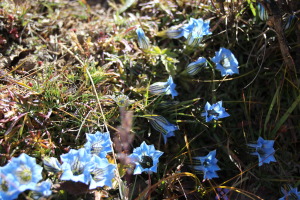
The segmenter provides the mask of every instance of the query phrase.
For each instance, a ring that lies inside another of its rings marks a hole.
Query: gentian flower
[[[108,158],[101,158],[97,156],[93,156],[92,158],[92,162],[95,164],[91,167],[91,175],[89,189],[94,189],[98,187],[102,187],[106,185],[107,186],[112,187],[112,180],[115,176],[115,173],[116,167],[114,164],[110,164],[107,159]]]
[[[238,62],[237,60],[231,51],[225,48],[220,48],[220,49],[216,54],[211,60],[216,64],[216,69],[217,69],[222,72],[221,73],[222,76],[236,74],[234,73],[239,74],[238,66]]]
[[[205,112],[202,113],[201,116],[205,117],[207,122],[211,121],[213,119],[217,120],[221,118],[224,118],[230,116],[225,110],[226,109],[222,107],[222,101],[220,101],[215,104],[212,105],[208,102],[206,103],[205,108]]]
[[[166,31],[166,33],[168,37],[173,39],[177,39],[183,36],[185,31],[184,26],[174,26],[172,27]]]
[[[172,124],[163,117],[158,115],[153,115],[148,117],[150,120],[150,122],[154,129],[161,133],[162,133],[164,140],[165,145],[167,142],[167,138],[174,136],[175,136],[174,131],[179,130],[177,125]]]
[[[189,22],[189,23],[185,29],[184,36],[187,40],[187,44],[191,46],[198,46],[202,40],[203,36],[212,34],[212,32],[208,29],[210,29],[209,25],[209,21],[203,21],[203,19],[197,19],[191,18]]]
[[[249,147],[255,148],[255,152],[251,153],[251,155],[257,155],[259,160],[259,164],[258,165],[260,166],[264,163],[276,162],[274,155],[275,151],[273,147],[274,144],[274,140],[265,140],[261,137],[259,137],[257,141],[257,144],[248,144]]]
[[[64,154],[60,156],[63,163],[61,166],[61,168],[63,172],[60,178],[62,180],[67,180],[77,182],[81,182],[87,184],[89,183],[91,174],[90,175],[90,171],[89,171],[93,164],[91,161],[92,155],[88,153],[86,149],[82,148],[78,150],[71,149],[67,154]]]
[[[299,200],[300,198],[300,191],[299,193],[297,188],[291,188],[291,186],[289,191],[288,191],[283,188],[281,188],[281,190],[284,195],[283,197],[278,200]]]
[[[25,191],[26,190],[34,190],[36,186],[36,185],[42,178],[42,167],[36,164],[36,159],[27,155],[27,154],[23,153],[18,157],[16,158],[12,158],[11,162],[8,163],[8,164],[1,168],[1,175],[3,175],[13,180],[13,177],[9,176],[9,174],[11,174],[15,177],[17,181],[10,183],[6,182],[9,184],[14,184],[15,187],[21,192]]]
[[[215,200],[229,200],[228,196],[227,198],[227,194],[228,194],[230,190],[225,188],[217,188],[217,192],[218,192],[215,197]]]
[[[14,174],[8,173],[9,174],[4,174],[2,171],[2,166],[0,169],[0,200],[11,200],[16,199],[21,192],[21,191],[18,190],[19,182],[17,178]]]
[[[187,72],[191,75],[196,75],[201,69],[201,68],[206,66],[207,64],[207,60],[203,57],[199,57],[197,61],[190,63],[187,67]]]
[[[61,171],[61,165],[57,159],[58,158],[50,157],[44,157],[43,160],[44,165],[45,169],[49,172],[57,173],[57,172]]]
[[[176,39],[181,37],[184,36],[187,40],[187,44],[191,46],[194,46],[199,45],[199,44],[202,40],[203,36],[212,34],[212,32],[208,29],[210,29],[209,25],[209,21],[203,21],[203,19],[198,19],[190,18],[189,23],[181,26],[175,26],[166,31],[167,36],[170,38]]]
[[[148,145],[144,142],[143,142],[140,147],[135,148],[133,151],[133,152],[129,157],[136,166],[135,167],[134,174],[140,174],[143,172],[150,173],[155,172],[156,174],[157,170],[157,165],[159,161],[159,157],[163,154],[163,152],[156,150],[155,151],[154,145]]]
[[[216,154],[216,150],[213,151],[209,152],[210,153],[206,156],[202,157],[194,157],[193,159],[200,161],[199,165],[193,166],[194,169],[198,171],[202,171],[204,176],[204,180],[206,180],[218,177],[217,173],[215,171],[221,170],[220,169],[217,164],[218,160],[215,158]]]
[[[143,29],[139,28],[137,28],[136,31],[138,38],[138,44],[141,49],[149,49],[150,45],[150,42],[148,37],[144,35],[146,34],[144,33]]]
[[[152,94],[156,94],[159,95],[163,94],[172,95],[172,98],[174,98],[174,96],[178,96],[178,94],[176,90],[175,89],[176,85],[173,81],[172,76],[169,76],[167,82],[157,82],[151,85],[150,84],[149,90]]]
[[[86,148],[87,153],[89,153],[97,155],[101,158],[105,158],[107,154],[108,153],[112,152],[112,148],[111,147],[112,143],[109,133],[102,133],[98,131],[94,134],[86,134],[87,140],[87,141],[84,146],[85,150]]]
[[[134,102],[135,101],[130,100],[128,96],[123,94],[116,96],[112,95],[114,96],[111,96],[111,97],[119,107],[126,107]]]
[[[287,18],[287,19],[284,25],[283,24],[283,28],[286,32],[287,31],[293,30],[293,29],[297,23],[299,19],[298,19],[296,15],[289,15]]]
[[[268,19],[268,14],[264,7],[261,3],[257,3],[257,9],[259,18],[263,21],[269,20]]]

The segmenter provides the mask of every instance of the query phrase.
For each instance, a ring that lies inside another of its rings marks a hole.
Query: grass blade
[[[287,119],[289,116],[300,102],[300,94],[292,104],[290,107],[284,114],[281,118],[276,124],[275,128],[272,131],[270,135],[270,138],[274,138],[275,136],[275,135],[280,128]]]
[[[265,121],[264,126],[264,133],[266,133],[267,127],[267,125],[270,119],[271,113],[272,111],[277,98],[278,98],[279,90],[280,92],[280,87],[278,87],[273,98],[268,111]]]

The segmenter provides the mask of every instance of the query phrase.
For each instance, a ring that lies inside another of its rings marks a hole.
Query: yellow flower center
[[[3,179],[1,185],[0,189],[5,192],[9,191],[8,190],[8,183],[4,180]]]
[[[30,168],[24,165],[21,165],[17,170],[17,172],[16,173],[19,180],[22,184],[24,184],[30,182],[32,178],[32,172]]]

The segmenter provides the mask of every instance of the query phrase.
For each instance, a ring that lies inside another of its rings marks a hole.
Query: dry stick
[[[267,10],[269,15],[269,25],[274,28],[277,35],[280,48],[284,61],[288,68],[294,72],[296,72],[295,62],[294,61],[289,51],[288,45],[287,45],[285,36],[283,30],[281,13],[277,4],[274,0],[270,0],[272,1],[269,3],[265,3],[265,2],[261,0],[260,3],[262,3]]]
[[[297,66],[299,70],[300,66],[300,47],[298,46],[296,50],[296,59],[295,63],[296,61],[296,66]],[[296,27],[297,43],[300,44],[300,23],[297,23]]]
[[[92,87],[94,91],[97,101],[98,104],[100,109],[101,114],[103,117],[104,125],[107,132],[109,132],[107,125],[106,119],[101,105],[100,100],[97,93],[95,86],[90,73],[89,72],[87,68],[86,71],[88,75],[92,85]],[[61,43],[58,44],[74,57],[84,68],[84,63],[80,60],[78,56],[77,56],[72,52],[64,45]],[[114,171],[116,171],[116,178],[118,182],[121,198],[122,199],[124,199],[121,190],[122,187],[120,175],[118,169]],[[111,144],[113,157],[115,163],[117,163],[116,158],[116,156],[112,145]]]

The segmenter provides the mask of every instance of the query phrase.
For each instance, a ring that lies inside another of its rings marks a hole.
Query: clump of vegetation
[[[254,0],[220,1],[206,0],[192,1],[176,0],[154,1],[134,0],[114,1],[21,1],[4,0],[0,4],[0,181],[0,199],[67,199],[75,197],[79,199],[299,199],[299,130],[300,97],[299,93],[300,39],[299,13],[300,2],[294,1]]]

